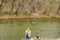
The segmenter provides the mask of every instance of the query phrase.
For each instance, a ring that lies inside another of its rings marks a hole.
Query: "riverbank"
[[[4,16],[0,16],[0,19],[15,19],[26,18],[49,18],[47,19],[54,18],[60,18],[60,16],[48,16],[42,15],[38,16],[34,15],[2,15]]]

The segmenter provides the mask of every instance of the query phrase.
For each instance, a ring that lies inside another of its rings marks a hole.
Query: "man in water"
[[[30,40],[31,32],[30,28],[27,28],[26,33],[26,40]]]

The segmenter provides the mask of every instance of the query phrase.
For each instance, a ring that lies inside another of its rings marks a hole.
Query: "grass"
[[[42,37],[48,37],[55,38],[60,37],[60,30],[59,32],[60,28],[60,20],[59,22],[60,19],[43,19],[45,20],[41,19],[35,19],[35,23],[33,25],[32,23],[32,19],[10,19],[6,20],[0,20],[0,40],[21,40],[21,38],[25,38],[25,31],[27,27],[30,27],[32,32],[32,33],[31,37],[36,36],[37,32],[39,36]]]

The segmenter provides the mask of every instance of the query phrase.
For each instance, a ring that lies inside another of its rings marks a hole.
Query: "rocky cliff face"
[[[22,14],[31,14],[36,13],[40,15],[47,15],[47,16],[51,15],[55,16],[56,15],[60,15],[60,0],[0,0],[0,15],[5,14],[17,14],[15,15]]]

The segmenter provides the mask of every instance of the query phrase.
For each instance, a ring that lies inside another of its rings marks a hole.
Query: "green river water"
[[[25,31],[27,27],[30,27],[31,29],[31,33],[32,31],[31,36],[31,37],[36,36],[37,32],[39,36],[42,37],[56,38],[59,38],[60,36],[60,19],[34,19],[34,22],[36,23],[32,23],[33,19],[27,19],[29,18],[25,19],[0,19],[0,40],[21,40],[21,38],[25,38]]]

